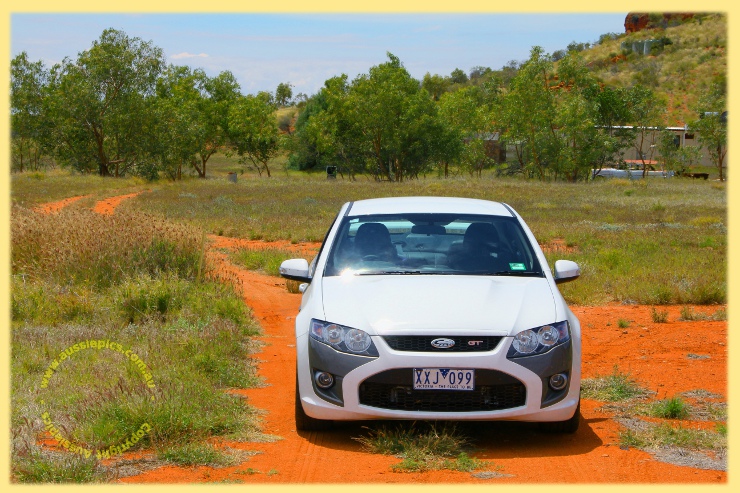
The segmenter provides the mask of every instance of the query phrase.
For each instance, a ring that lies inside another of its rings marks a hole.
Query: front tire
[[[564,433],[573,434],[578,430],[581,418],[580,407],[580,398],[579,400],[574,415],[568,420],[556,422],[545,422],[539,423],[539,428],[543,431],[551,433]]]
[[[332,425],[332,421],[313,418],[307,415],[304,410],[300,399],[300,395],[298,383],[298,377],[296,374],[295,405],[295,425],[297,431],[319,431],[331,429]]]

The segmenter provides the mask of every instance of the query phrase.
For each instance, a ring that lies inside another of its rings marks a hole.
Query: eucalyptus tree
[[[223,71],[215,77],[207,77],[202,70],[196,70],[197,87],[200,93],[200,97],[195,107],[198,122],[193,126],[197,159],[192,159],[192,164],[199,177],[206,178],[207,164],[208,160],[228,143],[230,134],[229,125],[232,106],[242,99],[240,87],[233,74],[228,71]]]
[[[142,158],[145,150],[142,146],[146,130],[150,125],[149,99],[153,97],[155,82],[164,66],[163,51],[151,43],[127,36],[124,32],[107,28],[89,49],[81,52],[75,61],[67,58],[52,68],[44,108],[53,132],[49,137],[49,144],[57,160],[83,172],[97,171],[101,176],[118,176],[134,170],[138,160]]]
[[[441,97],[449,88],[452,83],[449,78],[436,74],[433,75],[428,72],[423,77],[421,85],[423,89],[427,91],[434,101],[439,101]]]
[[[348,121],[354,125],[353,134],[361,139],[360,145],[373,164],[371,171],[377,178],[401,182],[404,178],[415,177],[431,168],[431,164],[445,152],[444,144],[449,141],[449,129],[437,115],[437,108],[426,91],[422,90],[418,81],[413,79],[396,56],[388,52],[388,62],[369,68],[369,73],[359,75],[352,83],[348,91],[346,108]]]
[[[317,93],[306,100],[305,105],[296,119],[294,134],[285,140],[290,153],[288,162],[291,167],[301,170],[313,169],[321,165],[322,157],[317,148],[316,143],[310,134],[309,128],[314,117],[322,113],[326,108],[325,94],[324,89],[320,89]]]
[[[627,90],[626,103],[628,118],[632,126],[623,130],[627,141],[635,152],[636,159],[642,162],[643,177],[647,176],[647,172],[649,167],[647,162],[654,157],[660,132],[665,125],[666,101],[651,89],[641,85],[635,85]]]
[[[445,93],[440,100],[439,105],[440,116],[449,126],[455,137],[447,146],[457,146],[457,149],[450,149],[452,156],[457,158],[454,162],[458,164],[461,170],[480,176],[483,169],[494,161],[487,156],[485,139],[493,135],[493,123],[490,109],[483,99],[483,92],[478,86],[469,86],[454,92]],[[449,175],[449,160],[443,160],[442,165],[445,178]]]
[[[555,137],[561,142],[559,157],[551,163],[555,179],[561,177],[573,182],[588,179],[592,168],[602,168],[605,163],[614,159],[619,148],[619,140],[611,135],[612,119],[624,118],[623,102],[605,90],[587,67],[579,54],[571,51],[558,62],[557,69],[557,85],[554,89],[557,111],[555,121]]]
[[[690,127],[698,131],[699,144],[707,151],[714,165],[718,169],[720,181],[724,181],[725,158],[727,153],[727,132],[726,87],[722,81],[714,81],[706,91],[700,97],[697,108],[700,118],[691,123]]]
[[[12,159],[18,170],[23,172],[25,166],[32,166],[38,168],[40,155],[42,151],[41,146],[47,125],[44,124],[43,97],[48,80],[48,72],[41,61],[33,62],[29,61],[26,51],[22,52],[11,61],[11,133]]]
[[[687,171],[701,160],[701,148],[693,146],[681,146],[677,144],[677,140],[678,136],[665,128],[659,134],[656,146],[660,161],[665,169],[675,171],[679,176]]]
[[[606,90],[591,73],[578,53],[572,51],[559,60],[556,67],[541,47],[534,47],[528,60],[522,64],[510,83],[508,90],[502,93],[498,120],[503,128],[505,138],[513,145],[520,170],[530,176],[541,178],[564,179],[569,181],[588,180],[592,168],[599,168],[617,156],[620,140],[611,133],[615,124],[629,117],[624,108],[626,99],[619,93]]]
[[[319,92],[314,108],[320,108],[307,122],[304,128],[305,135],[316,153],[317,159],[322,165],[336,166],[342,175],[346,172],[350,179],[354,180],[357,174],[367,171],[370,152],[370,148],[361,127],[353,118],[352,102],[349,98],[350,87],[347,76],[343,74],[329,79],[325,82],[324,86]]]
[[[204,119],[201,113],[203,97],[199,88],[200,83],[205,78],[205,74],[198,70],[193,71],[190,67],[170,65],[157,82],[156,91],[157,97],[152,109],[154,113],[155,129],[152,133],[149,150],[161,171],[174,180],[182,178],[183,166],[195,166],[198,153],[201,148],[199,136],[203,134]]]
[[[228,125],[230,141],[240,158],[241,164],[249,164],[261,175],[264,170],[269,178],[270,176],[269,161],[276,156],[280,149],[280,135],[276,118],[274,113],[276,108],[271,99],[264,94],[257,94],[238,98],[228,109]]]
[[[275,101],[278,106],[283,107],[288,105],[291,103],[293,96],[292,86],[289,82],[287,83],[279,83],[276,89],[275,94]]]
[[[559,149],[559,143],[555,137],[556,100],[550,86],[552,82],[552,63],[541,47],[535,46],[531,50],[529,59],[520,66],[515,76],[511,79],[508,90],[503,97],[501,111],[498,119],[505,131],[504,137],[514,148],[520,170],[529,176],[546,177],[548,164],[556,159]]]

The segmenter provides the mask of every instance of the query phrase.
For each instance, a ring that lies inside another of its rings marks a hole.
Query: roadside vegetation
[[[593,378],[583,380],[581,384],[582,393],[582,397],[601,401],[614,402],[635,399],[641,399],[649,396],[649,390],[642,388],[629,374],[621,373],[616,365],[610,375],[597,375]]]
[[[232,254],[232,258],[236,263],[249,270],[253,270],[260,271],[268,275],[280,277],[279,268],[281,263],[285,260],[296,257],[296,254],[287,250],[274,248],[268,248],[255,250],[241,249]]]
[[[202,234],[190,226],[173,224],[146,214],[121,211],[105,217],[84,209],[66,209],[56,214],[42,215],[16,205],[12,210],[12,267],[11,396],[12,478],[19,482],[86,482],[110,479],[113,471],[100,463],[99,458],[116,458],[124,451],[151,450],[167,461],[187,456],[198,458],[208,438],[261,439],[258,414],[242,400],[226,392],[230,387],[245,388],[260,384],[251,358],[259,328],[238,295],[228,286],[209,280],[206,266],[202,266]],[[73,445],[54,448],[42,445],[58,433]],[[109,341],[109,349],[84,347],[86,341]],[[64,449],[78,446],[90,452],[73,454]],[[131,360],[132,352],[144,366]],[[55,359],[59,367],[49,372]]]
[[[691,391],[657,400],[647,400],[654,393],[644,388],[627,373],[622,373],[616,365],[610,375],[600,375],[582,381],[582,397],[604,402],[601,411],[615,414],[615,419],[621,426],[619,433],[619,445],[623,448],[633,447],[649,452],[661,461],[705,469],[727,470],[727,412],[723,397],[700,390]],[[699,426],[686,420],[697,422],[714,422],[714,427]]]
[[[454,424],[439,424],[414,421],[410,424],[401,422],[393,427],[382,425],[376,428],[368,430],[367,435],[355,438],[359,442],[369,451],[373,453],[395,456],[402,459],[400,463],[393,465],[392,470],[396,472],[420,472],[443,469],[468,472],[491,469],[494,465],[490,462],[480,460],[468,455],[470,447],[470,439],[457,429]]]
[[[122,204],[123,209],[142,210],[173,221],[191,224],[211,234],[260,240],[321,241],[343,202],[375,197],[440,195],[472,197],[507,202],[521,214],[544,246],[559,238],[569,246],[567,251],[545,250],[550,265],[560,258],[578,262],[584,272],[578,282],[562,285],[561,290],[569,302],[579,304],[600,304],[613,301],[649,304],[721,304],[726,301],[727,231],[726,206],[726,188],[712,183],[677,179],[637,182],[615,179],[587,185],[533,182],[514,178],[498,178],[486,173],[481,180],[461,177],[450,179],[432,177],[392,184],[369,181],[328,180],[322,175],[289,175],[262,181],[246,174],[233,184],[224,179],[190,180],[152,185],[151,192]],[[265,257],[268,253],[254,253],[256,257]]]
[[[96,201],[109,196],[126,194],[146,189],[147,185],[145,180],[135,177],[129,177],[116,180],[110,180],[94,175],[80,175],[61,169],[52,169],[13,174],[11,184],[11,194],[13,204],[29,208],[42,203],[53,202],[76,196],[90,195],[90,197],[82,200],[75,206],[92,207]]]

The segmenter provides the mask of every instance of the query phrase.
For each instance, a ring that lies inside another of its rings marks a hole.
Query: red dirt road
[[[34,210],[43,214],[53,213],[57,212],[63,208],[75,202],[84,198],[90,197],[92,195],[83,195],[64,199],[59,201],[46,203],[34,207]]]
[[[116,207],[123,201],[134,197],[138,195],[143,192],[137,192],[129,194],[107,198],[96,203],[92,210],[100,214],[108,215],[112,215],[115,211]]]
[[[218,265],[219,276],[232,282],[237,279],[244,298],[263,328],[265,347],[259,358],[260,374],[268,385],[262,388],[236,391],[247,397],[250,404],[265,411],[264,432],[281,436],[282,440],[272,443],[223,443],[230,447],[263,452],[237,466],[224,468],[167,466],[120,480],[127,483],[152,483],[234,481],[274,483],[412,483],[478,482],[527,483],[677,483],[694,482],[721,483],[726,481],[726,472],[697,469],[658,462],[647,453],[635,449],[623,450],[618,447],[618,425],[609,414],[597,410],[603,403],[583,400],[581,429],[573,436],[539,434],[529,425],[499,423],[466,425],[478,439],[475,457],[490,460],[510,477],[478,479],[465,472],[441,471],[418,473],[395,473],[389,468],[401,459],[367,453],[353,438],[364,434],[363,423],[343,424],[329,432],[296,432],[293,421],[293,396],[295,380],[294,318],[300,303],[300,295],[288,293],[281,279],[243,270],[229,262],[225,253],[211,248],[208,259]],[[680,307],[668,307],[669,323],[652,323],[650,307],[611,305],[598,307],[578,307],[574,309],[583,326],[583,378],[609,374],[616,363],[623,372],[628,370],[638,382],[657,392],[659,398],[698,388],[726,396],[726,322],[678,322]],[[213,246],[244,246],[218,237]],[[617,328],[619,318],[630,321],[627,329]],[[707,359],[688,359],[687,354],[708,355]],[[303,245],[292,245],[297,250],[311,250]],[[685,421],[683,426],[703,425]],[[249,468],[260,473],[247,474]]]
[[[225,447],[262,452],[237,466],[222,468],[165,466],[118,480],[124,483],[178,483],[230,481],[250,483],[455,483],[727,483],[727,473],[659,462],[649,454],[633,448],[624,450],[619,447],[619,425],[610,413],[598,409],[603,403],[583,399],[581,428],[573,435],[553,435],[538,433],[531,425],[510,423],[467,424],[468,435],[477,438],[475,457],[492,462],[503,477],[479,479],[466,472],[440,471],[420,473],[394,473],[390,467],[401,459],[367,453],[354,438],[364,434],[363,423],[343,424],[328,432],[296,432],[293,421],[295,373],[294,321],[300,302],[300,295],[287,293],[283,280],[244,270],[230,263],[224,250],[236,248],[286,248],[309,258],[318,248],[317,244],[268,243],[212,236],[208,259],[223,282],[233,282],[263,328],[265,347],[259,357],[259,372],[267,385],[261,388],[233,391],[246,396],[250,405],[266,411],[262,431],[283,438],[273,443],[219,442]],[[680,392],[700,389],[727,396],[727,323],[711,321],[679,321],[680,306],[658,307],[669,312],[668,323],[653,323],[650,306],[614,305],[572,308],[581,321],[583,337],[583,379],[610,374],[615,364],[642,385],[657,393],[654,398],[671,397]],[[119,202],[134,193],[100,202],[100,213],[111,213]],[[682,421],[684,427],[708,428],[707,422]],[[719,307],[693,307],[697,312],[712,313]],[[619,319],[629,322],[626,328],[619,328]]]

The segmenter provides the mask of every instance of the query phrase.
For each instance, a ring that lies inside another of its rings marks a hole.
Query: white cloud
[[[183,52],[183,53],[176,54],[171,56],[170,58],[174,59],[195,58],[208,58],[209,56],[210,55],[204,53],[196,54],[191,54],[187,52]]]

